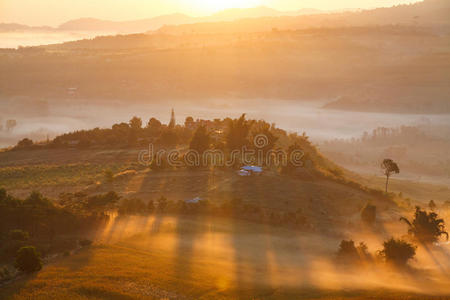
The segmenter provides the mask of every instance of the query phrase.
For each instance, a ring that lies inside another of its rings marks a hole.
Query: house
[[[241,176],[245,176],[260,175],[264,172],[263,171],[262,167],[254,166],[244,166],[238,171],[238,175]]]
[[[185,200],[185,203],[199,203],[202,199],[199,197],[195,197],[195,198],[187,200]]]

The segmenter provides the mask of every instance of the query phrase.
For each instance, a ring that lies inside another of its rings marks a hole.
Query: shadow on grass
[[[130,300],[135,299],[134,297],[116,292],[96,287],[81,287],[77,289],[76,288],[76,292],[81,295],[84,296],[91,298],[97,299],[114,300]]]
[[[32,273],[30,274],[24,274],[3,285],[0,285],[0,299],[5,300],[14,298],[14,296],[20,293],[27,288],[26,286],[28,282],[36,278],[36,277],[38,273]]]

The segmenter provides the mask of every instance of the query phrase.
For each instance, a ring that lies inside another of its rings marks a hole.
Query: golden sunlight
[[[219,11],[226,9],[237,8],[248,8],[263,5],[263,0],[180,0],[186,5],[184,6],[189,6],[193,7],[196,11],[207,13],[211,13]]]

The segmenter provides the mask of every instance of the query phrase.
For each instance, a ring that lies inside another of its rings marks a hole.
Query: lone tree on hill
[[[400,170],[397,164],[391,159],[384,159],[381,165],[381,167],[385,176],[386,176],[386,184],[385,188],[386,194],[388,191],[388,186],[389,178],[394,174],[399,174],[400,172]]]
[[[438,241],[438,240],[441,235],[445,235],[448,241],[449,237],[449,233],[445,231],[445,223],[443,219],[438,219],[438,215],[433,212],[428,213],[424,210],[417,206],[416,209],[414,218],[411,223],[405,216],[399,219],[406,223],[409,227],[408,233],[414,236],[415,239],[422,243],[426,244],[430,244]]]

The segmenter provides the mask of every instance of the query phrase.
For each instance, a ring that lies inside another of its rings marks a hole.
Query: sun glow
[[[193,8],[198,11],[205,13],[212,13],[227,9],[234,8],[248,8],[253,7],[260,6],[264,4],[262,0],[181,0],[184,2],[185,6],[189,6]]]

